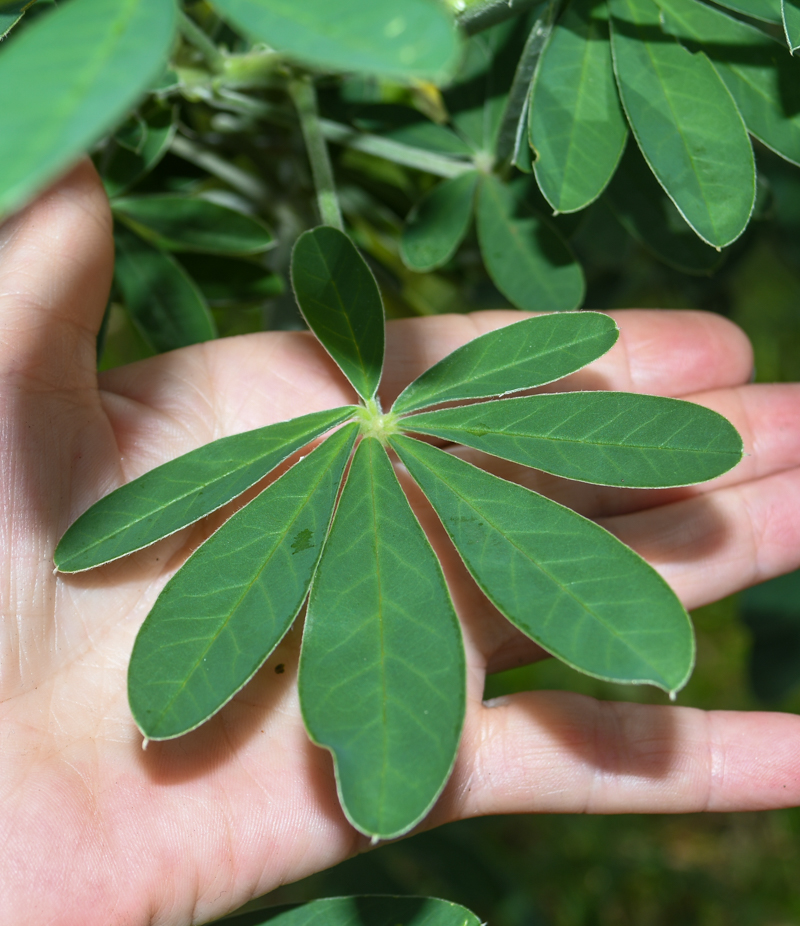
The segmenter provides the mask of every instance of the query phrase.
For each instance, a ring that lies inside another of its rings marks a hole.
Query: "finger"
[[[0,381],[38,392],[92,387],[95,382],[95,341],[107,300],[113,267],[110,209],[100,181],[88,159],[0,229]]]
[[[701,811],[743,811],[795,806],[800,802],[800,717],[773,713],[704,712],[697,709],[605,702],[566,692],[529,692],[497,699],[471,712],[452,779],[429,825],[476,815],[511,813],[679,813]]]

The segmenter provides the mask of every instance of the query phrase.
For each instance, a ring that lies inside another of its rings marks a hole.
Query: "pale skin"
[[[95,337],[105,306],[113,264],[109,209],[94,171],[84,163],[35,204],[0,229],[0,604],[0,922],[14,926],[184,926],[221,916],[254,897],[367,849],[370,842],[347,823],[337,802],[330,756],[307,742],[294,686],[300,633],[296,627],[252,682],[206,726],[176,741],[143,746],[126,701],[126,667],[135,635],[164,582],[215,525],[204,523],[124,560],[76,577],[53,575],[54,544],[75,517],[101,496],[156,465],[219,437],[355,400],[349,385],[308,334],[268,333],[195,346],[105,374],[95,373]],[[673,812],[765,809],[800,804],[800,717],[774,713],[703,712],[687,707],[600,703],[569,693],[530,692],[485,705],[482,699],[485,672],[540,658],[477,593],[414,492],[419,514],[442,556],[463,624],[468,664],[468,714],[455,772],[426,826],[480,814],[523,812]],[[733,324],[702,312],[614,312],[623,334],[609,354],[565,383],[567,388],[611,388],[689,398],[726,414],[741,431],[748,454],[734,471],[701,487],[655,492],[621,491],[576,485],[470,454],[470,458],[596,518],[651,561],[690,609],[800,566],[800,386],[749,386],[753,359],[747,339]],[[432,362],[477,335],[519,319],[519,313],[502,311],[391,323],[383,403]]]

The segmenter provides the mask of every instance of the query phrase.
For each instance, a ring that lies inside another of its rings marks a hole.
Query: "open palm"
[[[54,576],[52,558],[57,539],[76,516],[117,485],[210,440],[355,400],[349,386],[312,337],[296,333],[267,333],[194,346],[96,377],[94,344],[108,293],[113,261],[108,206],[93,170],[84,164],[30,209],[0,229],[0,546],[3,556],[0,578],[0,923],[95,926],[200,923],[225,913],[260,893],[328,866],[369,845],[346,821],[338,805],[329,755],[307,742],[294,685],[300,635],[294,628],[253,681],[206,726],[177,740],[151,744],[146,752],[126,705],[126,667],[136,632],[165,582],[228,510],[124,560],[75,577]],[[686,708],[601,704],[572,694],[536,692],[482,704],[484,674],[544,655],[499,617],[471,583],[429,509],[406,480],[410,496],[444,563],[466,634],[469,703],[464,736],[454,776],[426,825],[475,814],[533,811],[623,812],[751,809],[792,805],[800,800],[800,718],[775,714],[704,713]],[[608,355],[558,388],[611,388],[691,398],[726,414],[741,431],[749,454],[732,473],[699,488],[649,492],[582,486],[458,450],[498,474],[524,483],[598,520],[650,560],[691,608],[800,565],[800,388],[745,385],[751,370],[750,348],[740,332],[724,320],[700,313],[617,312],[622,338]],[[516,312],[477,313],[390,324],[384,402],[431,364],[474,336],[519,319]]]

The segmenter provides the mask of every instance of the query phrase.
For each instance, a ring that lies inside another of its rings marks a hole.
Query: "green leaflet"
[[[405,427],[418,433],[433,435],[553,474],[590,483],[624,487],[649,488],[689,485],[713,478],[737,465],[743,454],[742,440],[732,425],[718,413],[686,401],[664,397],[611,392],[574,392],[512,398],[463,407],[424,412],[404,420]]]
[[[519,309],[546,312],[572,310],[579,306],[584,296],[585,286],[582,270],[568,246],[559,233],[526,203],[527,181],[504,184],[496,176],[486,175],[481,178],[478,195],[477,224],[480,247],[488,272],[498,289]]]
[[[341,897],[317,900],[292,908],[272,908],[257,912],[228,918],[218,922],[215,926],[309,926],[480,926],[480,920],[466,908],[451,902],[432,898],[381,896]]]
[[[185,196],[167,195],[123,197],[113,202],[114,212],[126,221],[142,236],[167,249],[233,255],[257,254],[273,246],[275,242],[263,222],[253,217],[204,199]]]
[[[332,227],[322,226],[300,235],[294,247],[291,265],[291,278],[298,304],[309,326],[359,394],[366,400],[373,399],[380,380],[384,356],[384,312],[380,293],[371,271],[348,236]]]
[[[354,409],[345,407],[311,414],[241,434],[219,439],[156,468],[101,499],[72,524],[59,543],[54,558],[58,570],[67,573],[82,571],[127,555],[177,531],[216,510],[251,487],[282,461],[320,435],[352,416]]]
[[[386,103],[362,104],[350,115],[350,121],[361,131],[374,134],[398,143],[440,154],[467,157],[471,154],[472,148],[449,128],[432,121],[410,106]]]
[[[689,617],[666,582],[637,554],[599,526],[572,511],[515,484],[501,480],[441,450],[404,437],[392,437],[392,445],[433,506],[469,570],[485,594],[512,623],[547,650],[583,673],[618,682],[652,684],[672,694],[685,685],[694,662],[694,641]]]
[[[401,239],[401,257],[406,266],[415,271],[426,272],[441,266],[451,259],[468,231],[472,216],[475,191],[479,175],[475,170],[441,182],[415,206],[408,218]]]
[[[199,726],[229,701],[254,675],[291,626],[304,601],[325,540],[344,469],[357,435],[357,425],[352,423],[334,434],[232,517],[195,552],[165,586],[137,636],[129,666],[128,687],[131,712],[144,736],[151,739],[173,738]]]
[[[157,351],[162,352],[213,339],[217,336],[216,326],[200,290],[172,256],[142,240],[139,236],[118,225],[114,234],[116,251],[115,280],[127,309],[143,337]]]
[[[82,0],[65,4],[35,21],[0,54],[0,216],[13,210],[59,174],[119,120],[163,69],[170,51],[176,23],[176,8],[173,0]]]
[[[796,0],[782,0],[782,19],[788,46],[793,54],[800,49],[800,3]]]
[[[573,0],[556,26],[539,62],[533,83],[530,113],[530,143],[538,156],[534,162],[534,171],[542,193],[556,211],[571,212],[582,209],[598,197],[611,179],[623,151],[628,132],[615,84],[611,55],[607,8],[603,0]]]
[[[693,54],[661,33],[658,6],[651,0],[610,0],[613,60],[621,99],[636,140],[655,175],[686,220],[705,241],[716,247],[725,247],[740,235],[748,223],[755,199],[755,172],[753,154],[744,124],[729,91],[705,54]]]
[[[656,0],[662,10],[663,30],[696,47],[699,42],[732,95],[750,133],[786,159],[800,166],[800,61],[787,55],[785,47],[759,29],[741,22],[696,0]]]
[[[697,237],[653,175],[635,143],[628,143],[618,170],[604,194],[604,201],[627,231],[666,264],[690,274],[709,275],[722,263],[723,255]]]
[[[16,26],[22,18],[26,10],[34,4],[37,0],[13,0],[13,2],[7,2],[0,5],[0,40],[6,37],[14,26]]]
[[[364,833],[386,839],[404,834],[424,817],[440,793],[452,769],[465,712],[465,659],[459,626],[439,564],[399,485],[387,455],[377,439],[364,439],[357,449],[312,588],[300,659],[299,690],[303,715],[311,740],[333,752],[340,799],[350,822]]]
[[[756,19],[776,24],[780,24],[782,20],[781,0],[723,0],[719,5]]]
[[[290,0],[213,0],[213,6],[235,26],[270,46],[315,68],[384,75],[398,79],[429,79],[437,82],[446,79],[455,66],[459,50],[459,44],[454,24],[444,5],[431,0],[372,0],[367,5],[359,0],[304,0],[300,3]]]
[[[449,401],[500,396],[553,382],[582,368],[608,351],[617,341],[619,333],[613,319],[599,313],[583,312],[545,315],[524,320],[478,337],[449,354],[406,387],[391,408],[395,414],[404,414],[431,405]]]
[[[96,160],[107,194],[112,198],[123,194],[154,169],[166,154],[177,130],[178,108],[152,99],[142,109],[140,119],[145,131],[140,145],[133,151],[121,144],[118,138],[112,139]]]

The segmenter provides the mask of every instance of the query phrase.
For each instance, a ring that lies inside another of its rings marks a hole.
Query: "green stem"
[[[179,29],[184,38],[199,51],[206,63],[213,72],[221,72],[224,66],[224,57],[212,40],[206,34],[187,14],[181,11],[179,15]]]
[[[460,3],[451,1],[451,6],[456,10],[458,22],[468,35],[473,35],[499,23],[522,14],[537,4],[541,0],[467,0]]]
[[[289,86],[289,91],[298,113],[311,167],[316,190],[320,214],[323,223],[343,231],[344,227],[327,146],[320,122],[314,85],[309,77],[301,77],[292,81]]]
[[[268,189],[258,178],[242,170],[216,154],[203,148],[181,135],[176,135],[171,143],[170,148],[174,153],[188,161],[201,167],[225,182],[251,200],[256,203],[264,203],[268,198]]]

